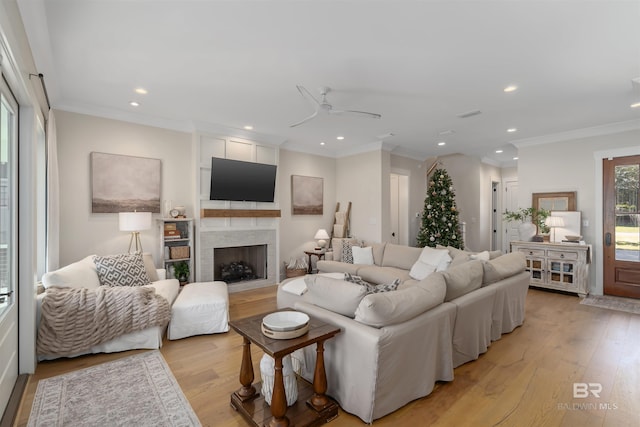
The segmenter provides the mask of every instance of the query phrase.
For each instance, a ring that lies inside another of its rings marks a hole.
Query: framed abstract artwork
[[[291,175],[292,201],[292,215],[323,215],[323,178],[317,177],[311,177],[296,175]]]
[[[161,160],[149,158],[94,152],[90,154],[91,169],[92,213],[111,213],[139,211],[144,212],[160,213],[161,181]]]

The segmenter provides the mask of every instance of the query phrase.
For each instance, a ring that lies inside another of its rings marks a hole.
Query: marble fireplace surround
[[[233,292],[263,287],[277,283],[277,235],[276,230],[270,229],[271,230],[254,229],[244,230],[234,229],[232,230],[212,230],[200,232],[200,241],[198,251],[199,255],[200,275],[198,281],[205,282],[214,280],[214,267],[215,263],[214,254],[214,249],[218,248],[261,245],[267,245],[267,270],[266,279],[262,279],[232,283],[228,285],[229,292]]]

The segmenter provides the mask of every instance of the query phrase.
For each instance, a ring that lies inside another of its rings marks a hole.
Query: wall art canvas
[[[92,213],[110,213],[139,211],[144,212],[160,213],[161,181],[161,160],[123,155],[91,152],[91,161]]]
[[[323,215],[323,178],[292,175],[292,215]]]

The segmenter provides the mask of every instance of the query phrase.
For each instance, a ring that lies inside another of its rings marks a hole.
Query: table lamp
[[[124,231],[131,232],[131,236],[128,251],[131,254],[131,247],[135,239],[135,252],[142,252],[142,247],[139,232],[141,231],[150,229],[152,222],[152,216],[151,212],[121,212],[119,215],[119,230]]]
[[[555,242],[555,228],[562,227],[564,227],[564,221],[562,217],[556,216],[550,216],[545,219],[545,225],[552,229],[553,233],[553,237],[552,242]]]
[[[318,247],[315,249],[323,249],[326,245],[326,239],[329,239],[330,237],[325,229],[319,229],[316,233],[314,237],[317,241],[317,243]]]

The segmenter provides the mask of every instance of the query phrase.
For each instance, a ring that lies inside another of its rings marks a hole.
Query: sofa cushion
[[[483,263],[483,268],[484,272],[483,277],[483,285],[494,283],[503,279],[517,274],[525,270],[526,266],[526,260],[524,254],[520,252],[511,252],[513,253],[506,254],[492,260],[487,261]]]
[[[369,246],[367,247],[351,246],[353,261],[354,264],[369,265],[373,265],[374,261],[372,249],[373,248]]]
[[[355,311],[358,305],[367,292],[366,287],[351,283],[344,280],[336,279],[319,275],[306,275],[305,280],[308,290],[303,296],[304,300],[312,304],[351,318],[355,317]]]
[[[387,267],[395,267],[406,270],[410,270],[413,265],[419,257],[422,252],[422,248],[411,247],[387,243],[384,250],[383,260],[381,265]]]
[[[331,238],[331,250],[333,254],[333,260],[338,261],[342,261],[342,257],[343,243],[345,241],[350,241],[355,244],[358,240],[354,238]]]
[[[381,267],[373,265],[375,266],[359,266],[356,273],[358,275],[368,282],[376,284],[390,283],[397,279],[398,279],[402,282],[406,280],[410,279],[409,273],[407,270],[391,267]]]
[[[104,256],[95,256],[94,260],[100,284],[104,286],[141,286],[149,284],[151,282],[146,272],[142,254],[138,253],[132,254],[123,254]]]
[[[470,254],[469,258],[472,260],[489,261],[490,259],[490,255],[489,251],[484,251],[476,253]]]
[[[446,285],[442,274],[436,273],[429,276],[411,287],[391,292],[371,294],[364,297],[358,306],[355,315],[356,321],[378,328],[403,322],[408,320],[442,303],[446,293]]]
[[[450,266],[456,266],[469,261],[475,259],[487,260],[487,252],[488,254],[488,259],[494,259],[502,255],[502,252],[498,250],[492,251],[475,252],[464,250],[459,249],[449,246],[446,247],[438,245],[437,244],[436,248],[441,249],[448,249],[452,260]]]
[[[149,253],[143,253],[143,259],[145,267],[145,270],[148,276],[150,281],[153,282],[160,280],[152,255]]]
[[[100,283],[93,259],[95,255],[90,255],[79,261],[73,263],[54,271],[44,274],[42,278],[42,283],[45,288],[54,287],[60,287],[83,288],[94,289],[99,287]]]
[[[445,301],[450,301],[458,297],[466,294],[480,288],[482,286],[483,276],[483,268],[482,261],[477,260],[473,260],[457,266],[451,267],[446,271],[442,273],[445,279],[447,291],[446,292]]]
[[[423,279],[433,272],[446,270],[452,260],[447,249],[436,249],[429,247],[424,247],[418,259],[411,268],[409,274],[413,278],[419,280]]]
[[[363,266],[336,261],[331,261],[321,260],[316,263],[319,272],[324,273],[333,273],[337,272],[342,273],[347,272],[353,274],[357,274],[359,269]]]
[[[374,242],[364,241],[362,246],[369,246],[372,248],[374,264],[380,266],[382,265],[382,261],[383,259],[386,242],[378,243]]]

